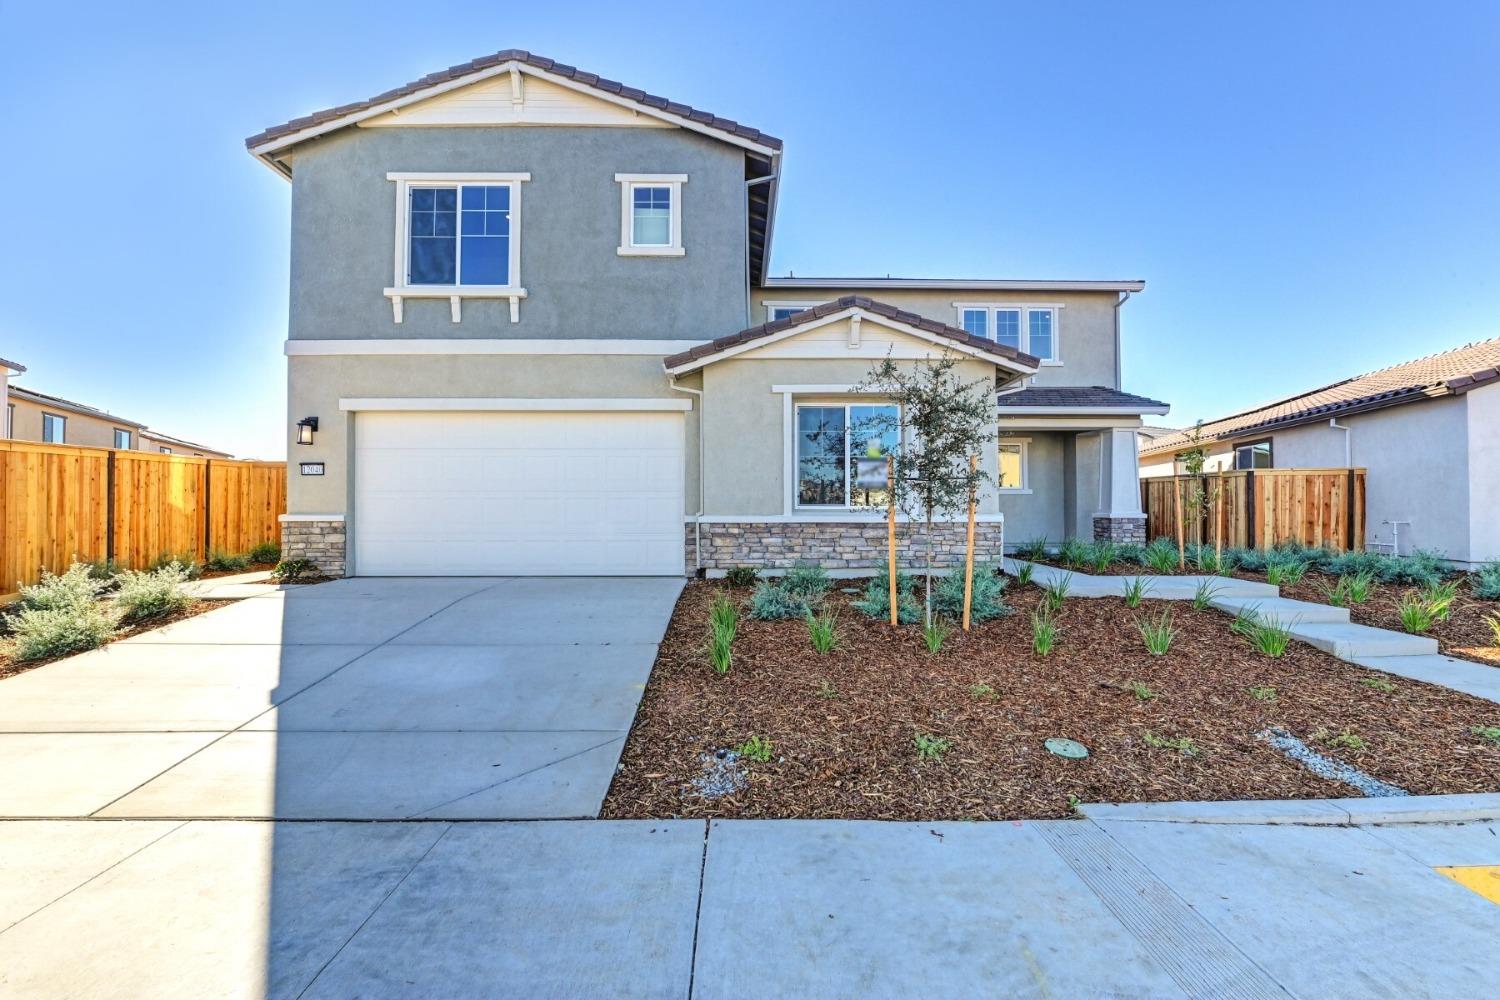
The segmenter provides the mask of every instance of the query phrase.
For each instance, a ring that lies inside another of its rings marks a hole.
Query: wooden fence
[[[203,559],[212,551],[241,553],[262,541],[280,541],[278,516],[285,511],[286,467],[283,462],[249,462],[20,441],[0,441],[0,595],[38,579],[43,569],[60,573],[75,558],[86,561],[114,559],[124,568],[145,568],[167,554]]]
[[[1365,469],[1326,468],[1322,469],[1260,469],[1142,479],[1142,504],[1147,516],[1147,538],[1177,539],[1177,504],[1184,505],[1183,531],[1185,543],[1213,544],[1221,538],[1224,547],[1268,548],[1283,541],[1343,550],[1362,550],[1365,531]]]

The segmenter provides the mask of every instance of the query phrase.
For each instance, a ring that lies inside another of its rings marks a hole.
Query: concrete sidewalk
[[[1237,825],[1133,819],[1008,823],[889,823],[821,821],[682,821],[482,823],[364,823],[0,821],[0,993],[8,997],[351,997],[355,996],[718,997],[1439,997],[1487,995],[1500,973],[1500,906],[1434,869],[1500,864],[1500,831],[1495,823],[1368,826]]]

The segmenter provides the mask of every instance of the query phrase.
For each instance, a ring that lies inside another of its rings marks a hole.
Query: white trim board
[[[560,412],[647,411],[684,412],[692,409],[692,400],[661,398],[495,398],[473,397],[346,397],[339,400],[340,411],[385,411]]]
[[[330,521],[341,522],[345,520],[345,513],[316,513],[308,514],[304,513],[294,514],[288,513],[277,516],[280,522],[307,522]]]
[[[1008,415],[1040,415],[1079,416],[1090,415],[1126,417],[1141,414],[1166,415],[1169,411],[1169,406],[1149,407],[1125,406],[1111,407],[1026,406],[1015,407],[996,405],[1001,418]]]
[[[880,511],[865,513],[846,511],[823,515],[815,514],[804,510],[793,514],[755,515],[686,515],[685,523],[724,524],[773,523],[885,523],[886,514]],[[1002,523],[1005,519],[1004,513],[976,513],[976,523]],[[923,524],[924,520],[898,512],[897,522],[905,524]],[[964,518],[948,518],[936,517],[933,523],[966,523]]]
[[[702,340],[566,339],[360,339],[338,340],[287,340],[284,345],[285,356],[410,355],[607,355],[666,356],[688,350],[707,342]]]

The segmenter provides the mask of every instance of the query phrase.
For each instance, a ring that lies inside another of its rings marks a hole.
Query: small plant
[[[1500,599],[1500,561],[1492,561],[1481,566],[1471,577],[1471,589],[1476,597],[1487,600],[1495,600]]]
[[[973,568],[970,614],[972,622],[985,622],[1007,614],[1012,610],[1003,602],[1003,593],[1009,580],[998,574],[993,566],[982,564]],[[963,619],[964,569],[961,565],[955,567],[937,581],[933,591],[932,604],[935,616],[940,614],[956,621]]]
[[[1402,596],[1398,605],[1398,614],[1403,627],[1409,634],[1423,634],[1429,631],[1436,622],[1436,613],[1430,604],[1417,592],[1408,592]]]
[[[1128,683],[1128,688],[1135,697],[1141,701],[1148,701],[1156,698],[1157,695],[1146,683],[1138,681],[1132,681]]]
[[[1045,605],[1052,611],[1060,610],[1071,588],[1073,573],[1064,573],[1050,584],[1043,587]]]
[[[716,635],[722,634],[726,643],[731,643],[736,636],[739,619],[738,607],[733,600],[723,593],[718,593],[714,598],[709,609],[710,631]]]
[[[273,577],[284,582],[295,582],[315,576],[318,568],[309,560],[304,558],[294,558],[281,560],[272,571]]]
[[[1156,621],[1146,617],[1139,618],[1136,623],[1148,650],[1153,655],[1160,656],[1168,652],[1178,631],[1172,626],[1170,609],[1164,609]]]
[[[115,559],[94,560],[84,564],[90,577],[95,580],[107,583],[111,582],[123,567]]]
[[[985,683],[978,683],[969,685],[968,692],[974,698],[985,700],[994,700],[998,698],[998,694],[994,688],[990,685]]]
[[[44,611],[79,607],[94,603],[108,583],[91,576],[89,565],[74,561],[63,574],[58,575],[44,570],[39,582],[33,585],[20,587],[18,604],[21,609]]]
[[[1202,611],[1208,609],[1213,601],[1223,588],[1210,579],[1204,579],[1197,584],[1191,603],[1194,610]]]
[[[171,563],[154,570],[142,572],[125,571],[118,575],[119,586],[114,602],[126,620],[136,621],[183,609],[192,601],[184,586],[188,582],[187,569],[176,563]]]
[[[1250,695],[1258,701],[1267,702],[1274,702],[1277,698],[1277,691],[1274,686],[1266,685],[1253,686],[1248,689]]]
[[[1137,576],[1127,581],[1124,586],[1124,601],[1126,606],[1131,609],[1137,609],[1148,591],[1152,589],[1152,582],[1147,578]]]
[[[1290,643],[1290,631],[1275,621],[1265,620],[1258,620],[1249,635],[1252,646],[1261,654],[1276,658],[1283,656]]]
[[[749,587],[756,583],[758,576],[758,571],[755,567],[745,566],[735,566],[726,571],[725,580],[730,587]]]
[[[1256,630],[1261,625],[1260,604],[1240,608],[1230,626],[1230,630],[1234,633],[1253,640]]]
[[[1048,554],[1048,542],[1045,536],[1020,544],[1016,551],[1025,559],[1032,562],[1045,560]]]
[[[861,613],[875,620],[890,622],[889,583],[886,574],[870,578],[861,597],[852,602],[852,606]],[[912,578],[903,573],[897,573],[897,595],[898,621],[902,624],[912,624],[922,620],[923,608],[915,593],[915,584]]]
[[[1369,677],[1360,679],[1361,684],[1383,693],[1389,694],[1394,693],[1397,689],[1396,685],[1384,677]]]
[[[828,654],[838,643],[837,620],[837,613],[832,609],[827,609],[816,615],[809,613],[806,618],[806,624],[812,645],[818,654]]]
[[[149,564],[148,570],[153,571],[174,564],[182,568],[189,580],[197,580],[201,575],[205,566],[196,560],[192,554],[180,554],[164,553]]]
[[[1107,571],[1119,558],[1118,546],[1114,543],[1109,541],[1100,541],[1093,544],[1088,555],[1088,564],[1097,572],[1102,573]]]
[[[1057,561],[1065,567],[1071,570],[1080,569],[1089,564],[1092,546],[1075,536],[1066,539],[1059,545],[1057,553]]]
[[[252,546],[247,554],[248,559],[252,564],[273,566],[281,560],[281,548],[276,542],[265,541]]]
[[[828,680],[824,679],[819,682],[819,688],[817,694],[820,699],[827,700],[833,700],[839,698],[839,693],[835,686]]]
[[[1143,560],[1146,565],[1158,573],[1168,574],[1174,571],[1177,567],[1178,555],[1176,548],[1166,538],[1158,538],[1149,543],[1143,551]]]
[[[1335,584],[1331,586],[1325,582],[1319,581],[1319,586],[1329,604],[1339,607],[1347,607],[1366,602],[1369,598],[1374,580],[1373,574],[1366,572],[1340,575]]]
[[[210,553],[204,565],[207,570],[218,572],[232,572],[246,569],[250,564],[249,555],[215,551]]]
[[[1143,734],[1143,741],[1149,747],[1156,749],[1170,749],[1178,751],[1182,755],[1191,757],[1198,755],[1199,750],[1193,740],[1187,737],[1167,738],[1158,735],[1147,729]]]
[[[1322,742],[1326,743],[1329,747],[1347,749],[1357,752],[1367,750],[1367,744],[1365,740],[1347,728],[1340,733],[1335,735],[1329,733],[1325,728],[1319,731],[1323,736]],[[1318,739],[1318,734],[1314,734],[1314,739]]]
[[[925,647],[930,654],[939,653],[953,630],[952,625],[944,619],[935,617],[931,623],[923,627],[923,639]]]
[[[1081,811],[1082,800],[1075,794],[1069,793],[1067,796],[1067,803],[1070,813],[1077,814]]]
[[[781,581],[786,590],[805,599],[809,605],[818,605],[830,589],[831,582],[826,571],[821,565],[811,564],[797,564],[786,572]]]
[[[1491,631],[1492,635],[1491,641],[1493,646],[1500,647],[1500,616],[1494,615],[1486,615],[1484,619]]]
[[[914,746],[920,760],[940,761],[945,753],[952,747],[950,741],[930,734],[917,734],[914,738]]]
[[[772,744],[770,740],[754,734],[734,749],[741,757],[761,763],[769,762],[772,755]]]
[[[1049,604],[1043,604],[1032,612],[1031,619],[1033,638],[1033,647],[1035,654],[1043,656],[1048,655],[1056,646],[1058,627],[1056,622],[1054,609]]]
[[[1459,580],[1455,579],[1447,582],[1433,582],[1424,586],[1421,591],[1421,596],[1432,612],[1435,623],[1448,620],[1457,594]]]
[[[1500,726],[1476,726],[1470,727],[1469,732],[1473,735],[1477,736],[1491,743],[1500,745]]]
[[[725,675],[731,668],[733,655],[732,650],[732,642],[724,637],[722,633],[711,631],[708,638],[706,651],[711,668],[719,675]]]
[[[1266,565],[1267,582],[1276,586],[1291,586],[1301,581],[1308,570],[1308,563],[1296,558],[1284,558],[1270,561]]]
[[[1031,584],[1035,569],[1035,565],[1030,562],[1024,562],[1020,566],[1016,573],[1016,578],[1019,584],[1023,586],[1027,586]]]
[[[15,614],[5,616],[5,623],[12,633],[11,645],[16,659],[23,662],[59,656],[95,648],[110,640],[115,634],[119,619],[119,610],[102,602],[92,601],[86,603],[61,606],[43,609],[28,606]]]
[[[805,594],[794,591],[787,583],[787,577],[777,579],[761,580],[756,586],[751,599],[750,617],[760,620],[804,619],[812,612],[812,603]]]

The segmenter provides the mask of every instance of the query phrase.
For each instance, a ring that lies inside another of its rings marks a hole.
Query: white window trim
[[[125,450],[131,450],[134,446],[134,433],[128,429],[115,427],[113,431],[114,448],[118,448],[122,447],[118,443],[119,435],[124,434],[126,439],[126,444],[123,446]]]
[[[805,515],[821,512],[866,515],[877,518],[883,516],[883,508],[873,508],[853,505],[849,499],[849,479],[851,472],[851,459],[848,408],[854,406],[896,405],[883,397],[860,394],[854,399],[845,398],[835,399],[813,397],[795,398],[787,392],[784,396],[789,412],[788,459],[790,512]],[[804,407],[844,407],[846,412],[844,442],[846,500],[842,505],[806,505],[799,502],[797,446],[799,437],[797,430],[797,411]]]
[[[955,312],[955,326],[963,330],[964,310],[986,310],[989,314],[987,319],[988,331],[987,339],[994,341],[997,326],[994,314],[996,310],[1017,310],[1021,311],[1020,345],[1019,350],[1030,355],[1029,345],[1030,333],[1029,313],[1036,311],[1050,311],[1053,315],[1052,331],[1053,341],[1053,357],[1039,360],[1042,367],[1061,367],[1064,363],[1062,359],[1061,319],[1064,303],[1026,302],[957,301],[953,303]]]
[[[450,318],[453,323],[460,323],[462,299],[509,299],[511,323],[519,322],[519,303],[527,294],[520,277],[521,209],[521,184],[532,179],[529,172],[475,173],[431,172],[390,172],[385,176],[396,186],[396,212],[393,285],[384,289],[384,295],[391,301],[394,323],[404,322],[404,299],[447,298],[450,303]],[[412,186],[443,185],[467,185],[510,186],[509,285],[411,285],[407,283],[409,207],[409,191]]]
[[[1029,446],[1031,441],[1031,437],[1002,437],[997,442],[996,469],[997,483],[999,478],[1000,465],[998,454],[998,446],[1015,445],[1020,447],[1021,483],[1017,486],[997,486],[996,492],[1003,495],[1030,495],[1033,491],[1030,486],[1029,473]]]
[[[67,443],[67,417],[65,416],[44,411],[42,415],[42,439],[43,443]],[[61,438],[57,441],[52,441],[47,438],[47,420],[50,418],[59,422],[62,430]]]
[[[816,301],[769,301],[763,301],[765,322],[773,322],[773,313],[775,309],[793,309],[797,311],[803,311],[814,308],[823,303]]]
[[[682,186],[689,179],[687,174],[648,174],[616,173],[613,178],[621,187],[621,236],[617,253],[621,256],[680,257],[685,255],[682,237]],[[638,245],[633,242],[633,191],[636,186],[657,187],[668,187],[671,193],[670,218],[670,242],[666,245]]]

